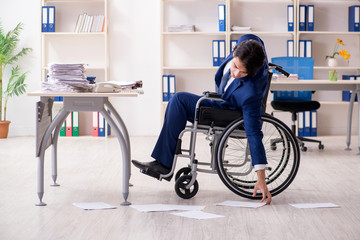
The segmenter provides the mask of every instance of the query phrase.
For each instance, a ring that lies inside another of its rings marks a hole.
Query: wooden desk
[[[312,90],[331,91],[351,91],[352,93],[356,93],[360,96],[360,80],[340,80],[336,81],[322,80],[272,80],[270,88],[272,90],[309,90],[314,91]],[[350,99],[348,111],[347,130],[347,135],[346,142],[347,146],[346,150],[351,150],[350,147],[352,117],[353,107],[355,100],[356,94],[352,94]],[[360,155],[360,104],[358,104],[359,110],[359,120],[358,124],[359,128],[358,137],[358,148],[359,152],[358,155]]]
[[[78,93],[56,92],[36,92],[28,93],[28,96],[35,96],[40,97],[40,101],[36,105],[36,115],[37,119],[36,124],[36,156],[38,159],[38,168],[37,191],[39,202],[36,206],[43,206],[47,205],[42,200],[44,192],[44,160],[45,150],[52,144],[52,174],[53,182],[52,186],[59,186],[56,181],[57,177],[57,142],[61,126],[71,111],[91,111],[100,112],[113,129],[121,147],[123,168],[122,173],[122,192],[124,200],[120,205],[131,205],[127,200],[129,193],[130,163],[131,156],[129,134],[123,121],[116,110],[109,101],[107,97],[138,97],[137,90],[127,90],[119,93]],[[53,120],[51,115],[54,96],[63,96],[63,107]],[[111,116],[106,110],[105,107],[112,112]]]

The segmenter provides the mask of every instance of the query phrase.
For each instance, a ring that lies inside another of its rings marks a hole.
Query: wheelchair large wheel
[[[262,194],[258,193],[256,197],[252,197],[254,187],[257,180],[257,173],[252,169],[251,158],[248,143],[245,132],[244,122],[241,118],[231,123],[223,132],[216,147],[216,152],[217,172],[224,184],[233,192],[245,198],[258,199],[262,199]],[[283,123],[279,120],[269,115],[264,115],[262,118],[263,143],[265,148],[268,164],[266,170],[266,182],[270,193],[274,196],[280,193],[286,189],[294,179],[298,170],[300,159],[300,151],[295,137],[291,130]]]

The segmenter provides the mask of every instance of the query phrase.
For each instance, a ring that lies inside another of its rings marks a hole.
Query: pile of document
[[[85,71],[85,64],[78,63],[72,64],[67,64],[53,63],[48,65],[48,70],[49,72],[48,81],[42,83],[42,90],[45,91],[68,92],[92,92],[93,88],[94,88],[95,84],[91,84],[86,80]]]
[[[195,25],[172,25],[168,26],[168,31],[171,32],[195,32]]]

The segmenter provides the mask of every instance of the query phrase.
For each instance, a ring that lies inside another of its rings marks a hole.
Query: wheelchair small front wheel
[[[197,180],[195,180],[194,184],[188,189],[185,187],[191,182],[192,176],[190,175],[183,175],[185,176],[181,176],[177,181],[176,179],[175,187],[175,191],[179,197],[183,198],[184,199],[189,199],[193,197],[197,194],[199,186]]]
[[[175,181],[177,180],[182,176],[189,175],[191,171],[191,168],[189,167],[184,167],[180,169],[179,169],[175,176]]]

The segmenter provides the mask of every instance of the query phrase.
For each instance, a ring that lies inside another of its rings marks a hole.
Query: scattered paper
[[[130,207],[134,208],[139,211],[144,212],[155,212],[170,211],[181,210],[192,211],[196,210],[199,211],[205,208],[205,206],[197,206],[181,205],[161,204],[148,204],[146,205],[130,205]]]
[[[197,220],[209,219],[216,218],[225,217],[225,216],[209,213],[208,213],[201,211],[185,211],[187,212],[174,213],[170,213],[174,215],[179,216],[190,218],[199,219]]]
[[[76,202],[72,204],[75,206],[81,208],[85,210],[92,210],[109,209],[115,209],[116,207],[105,203],[103,202]]]
[[[306,209],[311,208],[336,208],[341,207],[332,203],[299,203],[297,204],[288,204],[296,208],[308,208]]]
[[[223,201],[225,202],[215,204],[215,205],[222,206],[239,207],[252,208],[256,208],[261,207],[267,204],[264,201],[263,203],[257,202],[249,202],[231,201]]]

